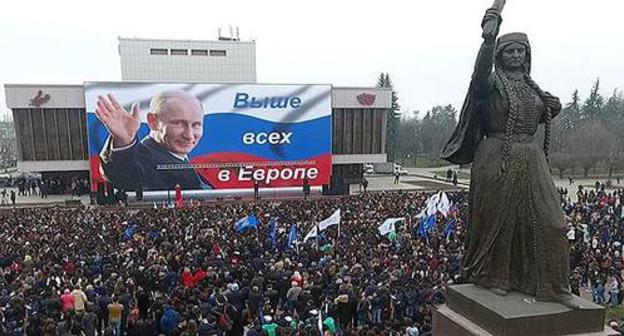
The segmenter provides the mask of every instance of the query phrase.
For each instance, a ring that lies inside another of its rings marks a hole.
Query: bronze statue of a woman
[[[484,17],[481,27],[496,27],[493,34],[484,34],[484,40],[478,55],[469,90],[463,106],[458,125],[443,151],[443,158],[453,163],[462,164],[473,162],[469,195],[468,230],[467,248],[463,266],[469,281],[503,295],[510,291],[518,291],[532,296],[539,300],[568,302],[572,299],[569,289],[569,249],[565,234],[565,223],[558,196],[547,162],[550,122],[561,110],[559,99],[541,89],[530,76],[531,62],[531,50],[527,36],[522,33],[505,34],[496,40],[501,21],[500,12],[489,8]],[[539,123],[545,123],[546,137],[543,145],[538,143],[536,135]]]

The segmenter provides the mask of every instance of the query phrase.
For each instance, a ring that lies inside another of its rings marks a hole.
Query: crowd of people
[[[621,190],[609,193],[605,192],[604,184],[597,183],[595,189],[587,190],[580,188],[575,195],[569,195],[566,189],[561,190],[563,207],[568,219],[568,229],[567,236],[570,243],[571,287],[573,293],[580,295],[580,289],[585,288],[591,292],[592,300],[598,304],[609,303],[613,309],[620,305],[624,297],[624,291],[622,285],[624,278],[624,260],[622,256],[624,252],[624,212],[621,205],[624,200],[624,191]]]
[[[28,208],[0,211],[0,334],[21,335],[319,335],[321,328],[324,335],[431,335],[434,307],[444,302],[446,285],[462,282],[461,267],[465,226],[462,217],[467,205],[467,192],[447,193],[453,205],[448,215],[437,214],[437,223],[429,233],[422,235],[419,215],[431,193],[411,192],[369,192],[354,196],[304,200],[241,202],[187,205],[183,208],[108,209],[104,208]],[[578,294],[585,287],[593,289],[595,302],[621,304],[624,236],[622,210],[623,191],[607,193],[600,189],[562,196],[562,206],[567,215],[571,248],[571,289]],[[341,209],[341,222],[304,243],[305,234],[337,209]],[[251,214],[260,219],[258,227],[241,232],[235,229],[235,221]],[[381,235],[377,229],[384,220],[392,217],[405,217],[391,234]],[[293,224],[298,242],[292,244]],[[598,292],[601,285],[605,294],[601,300]]]
[[[42,198],[46,198],[50,194],[54,195],[70,193],[75,196],[79,196],[87,194],[90,192],[90,186],[88,178],[78,178],[73,180],[69,185],[59,178],[33,178],[20,177],[13,179],[6,180],[5,187],[13,187],[17,188],[17,196],[39,196]]]
[[[413,227],[428,195],[421,193],[367,193],[359,196],[315,200],[243,202],[197,206],[181,209],[114,210],[98,208],[65,209],[61,208],[18,209],[2,212],[0,238],[6,243],[0,246],[0,289],[0,302],[6,331],[25,326],[28,335],[74,335],[80,330],[89,335],[99,332],[116,334],[221,335],[262,334],[262,329],[274,324],[278,334],[318,334],[319,315],[326,329],[345,334],[378,334],[383,331],[403,334],[408,327],[424,336],[430,331],[433,305],[444,300],[444,284],[458,280],[461,249],[461,225],[447,241],[432,233],[426,240],[415,235]],[[340,237],[336,227],[331,227],[316,239],[303,243],[304,234],[336,209],[342,210]],[[390,240],[376,231],[384,218],[404,216],[408,219]],[[233,224],[235,220],[254,212],[263,223],[255,229],[237,234]],[[285,246],[292,224],[296,224],[299,232],[296,246]],[[268,220],[278,218],[275,244],[269,239]],[[449,195],[457,205],[465,204],[465,193]]]

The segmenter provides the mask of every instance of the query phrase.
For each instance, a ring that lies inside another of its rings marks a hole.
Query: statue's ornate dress
[[[569,248],[565,233],[566,227],[563,213],[560,207],[558,193],[552,179],[543,149],[536,136],[537,130],[545,109],[544,103],[535,90],[521,77],[514,79],[508,77],[509,93],[513,93],[518,100],[518,113],[514,127],[506,170],[501,173],[506,124],[509,106],[500,80],[491,73],[491,67],[479,67],[479,59],[475,71],[487,72],[473,75],[473,80],[481,75],[484,80],[471,87],[475,113],[470,117],[478,119],[480,133],[484,137],[475,147],[469,196],[467,251],[463,261],[464,267],[470,281],[485,287],[519,291],[543,300],[556,300],[559,295],[569,293]]]

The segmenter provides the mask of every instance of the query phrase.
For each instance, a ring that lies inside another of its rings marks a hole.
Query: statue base
[[[447,303],[438,308],[433,317],[433,335],[475,336],[549,336],[553,335],[570,336],[615,336],[619,334],[610,328],[604,325],[605,309],[601,306],[575,296],[575,305],[580,308],[573,309],[556,302],[547,302],[535,301],[525,294],[511,292],[505,296],[500,296],[487,289],[470,284],[450,286],[447,290]]]

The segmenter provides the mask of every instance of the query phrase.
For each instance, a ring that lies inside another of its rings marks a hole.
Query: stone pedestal
[[[512,292],[505,296],[500,296],[486,289],[471,284],[450,286],[447,292],[447,304],[442,306],[435,312],[433,322],[433,334],[443,336],[447,335],[460,336],[550,336],[554,335],[569,336],[575,335],[598,336],[619,335],[611,329],[604,325],[605,312],[603,307],[575,296],[576,309],[569,308],[559,303],[534,301],[528,295]]]

